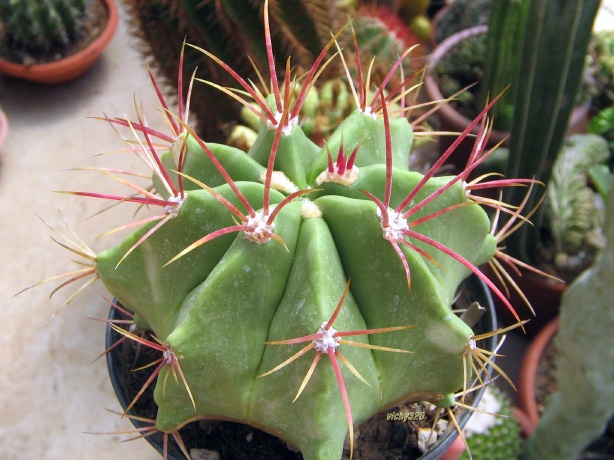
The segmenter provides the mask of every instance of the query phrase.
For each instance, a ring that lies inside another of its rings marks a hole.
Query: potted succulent
[[[547,398],[534,433],[525,445],[525,455],[527,459],[538,458],[575,459],[595,440],[602,435],[609,436],[609,445],[603,453],[610,452],[613,440],[612,419],[614,415],[613,350],[611,331],[614,326],[614,309],[611,302],[612,292],[611,282],[614,265],[614,200],[609,198],[604,229],[607,239],[607,244],[595,263],[572,283],[563,296],[559,318],[544,330],[539,342],[545,344],[553,337],[557,353],[555,374],[558,390]],[[523,398],[534,418],[539,417],[531,396],[534,392],[533,385],[522,386]],[[524,371],[534,375],[537,359],[533,354],[528,354],[523,365]]]
[[[595,94],[592,95],[592,102],[591,107],[593,112],[598,112],[614,105],[614,31],[610,30],[603,30],[594,33],[590,43],[588,56],[589,60],[588,66],[590,71],[590,77],[596,88]]]
[[[539,48],[535,40],[550,40],[565,28],[560,24],[548,32],[547,37],[538,37],[544,31],[539,24],[529,22],[529,7],[533,8],[530,14],[539,14],[535,2],[506,0],[492,3],[489,10],[488,22],[457,31],[435,47],[429,58],[430,65],[425,78],[425,91],[433,101],[451,97],[451,103],[443,107],[437,114],[442,131],[459,132],[475,114],[488,98],[505,90],[505,94],[493,112],[495,128],[491,136],[492,146],[502,141],[509,142],[514,108],[521,102],[515,99],[520,82],[532,79],[533,72],[540,71],[538,67],[526,68],[520,73],[520,65],[526,65],[530,54],[523,46]],[[588,98],[579,102],[571,115],[569,133],[582,132],[589,107]],[[560,10],[561,6],[554,2],[543,0],[539,9]],[[584,33],[592,27],[592,20],[586,14],[580,28]],[[567,26],[577,12],[567,5]],[[442,151],[451,143],[451,137],[440,137]],[[469,155],[471,143],[467,141],[461,146],[465,157]],[[563,44],[555,41],[553,46],[561,46],[556,52],[560,55],[563,51]],[[503,156],[497,169],[504,169],[506,160]],[[566,49],[566,54],[571,55],[571,47]],[[583,66],[583,60],[581,64],[575,63],[573,73],[578,65]],[[459,155],[458,159],[462,160],[464,155]],[[539,103],[532,98],[532,103]]]
[[[527,77],[517,79],[508,159],[504,174],[521,177],[533,177],[547,185],[551,180],[554,162],[563,150],[570,117],[581,83],[586,60],[586,51],[592,32],[592,27],[600,2],[596,1],[583,1],[572,4],[555,0],[541,2],[531,2],[527,16],[519,75]],[[542,239],[551,226],[543,207],[533,215],[534,225],[530,231],[525,226],[510,238],[508,247],[511,254],[530,265],[537,264],[540,249],[544,244]],[[547,280],[536,289],[543,293],[551,286],[559,284],[557,288],[560,292],[560,283]],[[523,199],[520,193],[512,191],[506,199],[518,205]],[[516,282],[535,282],[534,274],[525,272],[524,276],[515,278]],[[539,199],[534,196],[525,202],[526,209],[534,209]],[[553,316],[538,311],[537,317],[544,321]],[[540,265],[540,269],[558,278],[558,276]],[[555,80],[550,77],[554,74],[561,76]],[[548,293],[549,297],[556,298],[556,293]],[[532,295],[524,289],[525,294]],[[563,48],[566,52],[560,53]]]
[[[239,0],[213,3],[196,0],[127,0],[125,3],[132,35],[140,42],[145,54],[155,71],[162,77],[163,87],[176,88],[179,53],[175,44],[187,39],[193,45],[208,50],[240,73],[244,78],[259,81],[268,71],[266,44],[260,28],[264,1]],[[383,79],[398,57],[408,48],[421,42],[405,22],[390,8],[369,3],[362,6],[360,1],[341,1],[337,2],[300,0],[291,2],[278,2],[270,12],[271,46],[278,66],[282,67],[290,56],[296,69],[308,70],[330,38],[330,30],[337,31],[351,18],[358,42],[362,62],[370,62],[373,57],[379,78]],[[220,72],[215,61],[208,59],[194,48],[186,48],[183,57],[186,67],[197,68],[196,77],[211,82],[213,85],[198,85],[193,88],[192,110],[197,132],[208,139],[225,142],[240,118],[241,104],[231,100],[220,105],[220,92],[213,86],[217,85],[242,90],[230,75]],[[322,73],[317,82],[318,90],[325,86],[323,100],[328,98],[342,110],[352,99],[346,86],[344,69],[334,60],[321,68]],[[304,106],[303,128],[312,139],[320,140],[334,130],[338,119],[330,113],[338,108],[318,110],[315,90]],[[351,28],[347,26],[339,37],[340,49],[355,76],[355,56],[349,49],[353,48]],[[406,77],[423,65],[420,46],[404,62]],[[219,107],[216,111],[209,110],[213,103]],[[331,57],[337,49],[333,49],[326,58]]]
[[[60,236],[62,245],[82,257],[79,270],[49,279],[67,278],[60,286],[88,279],[65,303],[99,278],[132,317],[128,330],[111,320],[111,328],[126,339],[162,353],[152,364],[145,385],[124,411],[127,416],[145,390],[155,383],[156,416],[140,434],[161,432],[166,448],[171,437],[189,459],[178,432],[187,422],[201,419],[232,420],[262,428],[298,448],[306,459],[340,459],[347,436],[350,458],[354,447],[354,425],[406,401],[428,401],[448,413],[454,427],[453,407],[464,406],[474,379],[479,387],[489,384],[494,349],[483,349],[480,341],[501,333],[501,329],[478,333],[451,309],[460,284],[471,273],[485,284],[513,310],[503,294],[477,266],[496,260],[510,260],[498,246],[510,232],[512,222],[497,230],[483,207],[499,214],[507,210],[506,204],[479,196],[479,190],[529,183],[533,180],[468,180],[471,173],[492,153],[479,147],[463,172],[453,176],[435,176],[441,166],[454,151],[454,144],[425,175],[408,169],[414,130],[405,115],[406,82],[391,88],[386,86],[403,61],[403,54],[371,95],[358,58],[356,79],[349,75],[357,109],[346,118],[321,147],[307,139],[300,126],[300,111],[336,36],[327,43],[296,88],[289,60],[279,83],[272,49],[268,9],[265,1],[264,23],[271,80],[270,94],[255,87],[206,49],[197,49],[234,77],[243,92],[224,91],[251,109],[262,120],[257,139],[248,153],[202,139],[187,122],[190,91],[184,99],[182,65],[178,77],[178,111],[173,113],[156,85],[170,132],[151,129],[140,111],[135,120],[104,117],[111,125],[137,137],[127,144],[152,170],[150,183],[138,185],[135,173],[105,167],[98,171],[131,190],[124,195],[93,191],[71,191],[66,193],[153,208],[159,211],[107,233],[131,229],[135,232],[116,245],[96,254],[74,235]],[[478,124],[481,128],[477,146],[483,146],[489,130],[485,118],[496,98],[463,131],[458,143]],[[518,210],[511,213],[522,223]]]
[[[608,187],[610,151],[606,139],[600,135],[590,133],[570,135],[565,141],[552,166],[542,207],[544,222],[541,229],[540,241],[533,258],[535,267],[552,276],[556,276],[560,281],[527,273],[516,280],[523,285],[522,293],[532,296],[527,300],[538,308],[538,314],[527,328],[530,333],[538,331],[557,315],[562,294],[566,291],[566,286],[591,265],[605,245],[605,238],[602,230],[605,217],[605,204],[606,197],[602,192]],[[515,319],[507,314],[504,308],[500,308],[499,318],[506,323]],[[512,297],[512,303],[522,303],[523,299],[517,295]]]
[[[484,72],[487,89],[482,91],[483,97],[497,93],[505,85],[510,84],[508,92],[511,96],[502,106],[502,112],[495,119],[509,119],[509,150],[503,153],[498,164],[489,166],[509,177],[533,178],[545,184],[549,182],[556,156],[564,154],[564,139],[571,130],[569,123],[576,125],[578,120],[586,119],[579,109],[571,116],[585,68],[587,46],[591,35],[593,22],[599,6],[599,1],[563,2],[556,0],[541,0],[529,2],[502,1],[493,3],[486,40],[486,63]],[[520,282],[522,295],[514,296],[512,303],[516,305],[525,302],[539,306],[548,304],[555,313],[564,285],[555,280],[562,277],[543,265],[538,255],[545,253],[543,247],[553,246],[540,240],[553,229],[545,211],[545,206],[533,216],[534,226],[527,226],[514,234],[508,246],[510,254],[531,266],[537,265],[555,279],[546,280],[541,276],[534,276],[526,267],[511,273],[511,279],[501,280],[516,287]],[[510,191],[504,197],[506,201],[523,206],[528,210],[534,209],[539,199],[535,195],[524,203],[521,190]],[[551,318],[552,314],[539,313],[526,329],[532,333]],[[506,318],[505,308],[501,308],[501,316],[504,321],[514,318]],[[433,84],[427,73],[427,88]],[[472,147],[469,143],[466,149],[469,153]],[[500,71],[496,76],[493,68]],[[553,73],[559,78],[552,80]],[[451,141],[442,139],[443,144]]]
[[[446,39],[457,32],[477,26],[486,25],[488,22],[492,0],[455,0],[446,3],[435,15],[432,22],[433,26],[431,41],[434,47],[441,43]]]
[[[40,83],[53,84],[65,83],[78,77],[91,67],[113,37],[120,17],[114,0],[1,0],[0,5],[0,72],[12,76]]]

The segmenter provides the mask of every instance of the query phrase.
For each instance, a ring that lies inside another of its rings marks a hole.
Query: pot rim
[[[552,340],[558,330],[558,316],[545,326],[535,337],[528,348],[522,361],[519,375],[518,390],[517,396],[519,404],[526,414],[531,422],[536,426],[539,421],[540,416],[537,405],[535,394],[535,386],[536,374],[539,361],[547,344]]]
[[[122,336],[117,332],[113,330],[110,321],[106,328],[105,339],[105,349],[110,350],[106,355],[107,365],[112,386],[123,410],[130,404],[131,399],[124,390],[120,372],[121,366],[120,358],[121,352],[120,347],[111,348]],[[482,328],[491,331],[498,328],[494,304],[491,293],[487,286],[477,276],[473,274],[463,281],[468,289],[475,294],[473,300],[477,300],[486,309],[486,313],[481,320]],[[453,426],[432,448],[419,458],[419,460],[437,460],[450,448],[459,435]],[[168,451],[168,460],[179,460],[184,458],[178,447],[169,442]],[[161,454],[163,451],[162,436],[146,436],[147,441]],[[471,410],[461,409],[457,419],[459,427],[463,428],[472,414]],[[485,348],[494,351],[497,345],[496,337],[492,336],[483,340]],[[487,386],[483,386],[474,392],[475,396],[472,404],[477,406]],[[113,320],[118,319],[122,312],[111,306],[108,319]],[[131,418],[129,419],[137,429],[148,425],[141,421]],[[138,415],[131,410],[129,414]],[[116,298],[114,304],[119,304]],[[490,365],[488,371],[492,371]]]

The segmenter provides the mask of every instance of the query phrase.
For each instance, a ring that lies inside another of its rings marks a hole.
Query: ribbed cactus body
[[[400,245],[411,272],[411,287],[399,255],[384,234],[378,206],[365,192],[385,201],[387,178],[386,131],[382,118],[356,111],[343,122],[323,149],[310,141],[298,125],[281,136],[274,169],[290,179],[273,182],[279,190],[270,190],[271,208],[296,188],[315,190],[284,205],[274,221],[274,232],[284,241],[252,242],[244,232],[230,233],[212,240],[165,266],[183,249],[205,235],[236,224],[236,217],[210,192],[192,184],[177,216],[153,233],[118,265],[124,255],[154,224],[148,224],[114,248],[97,255],[97,272],[111,293],[136,314],[140,324],[146,324],[161,342],[169,344],[178,357],[195,404],[184,386],[166,378],[167,368],[160,374],[155,393],[158,429],[171,433],[193,418],[228,419],[248,423],[275,434],[301,449],[306,459],[340,459],[349,423],[332,363],[323,355],[299,398],[293,402],[317,351],[312,350],[277,371],[263,376],[301,349],[301,344],[274,345],[265,343],[313,335],[330,318],[350,281],[349,292],[333,325],[336,331],[356,331],[397,326],[414,327],[379,334],[351,336],[347,340],[413,352],[399,353],[339,344],[338,352],[368,381],[367,385],[341,365],[354,424],[404,400],[450,401],[451,395],[463,387],[463,358],[473,332],[450,310],[455,291],[470,269],[449,255],[421,240],[412,241],[419,250]],[[477,205],[454,207],[468,201],[463,182],[456,182],[412,216],[410,222],[443,209],[447,211],[414,227],[415,231],[444,245],[476,265],[491,259],[496,245],[486,213]],[[255,210],[264,207],[266,186],[262,182],[276,131],[263,124],[250,154],[214,143],[208,147]],[[395,208],[425,177],[408,169],[408,157],[414,135],[406,118],[390,121],[392,155],[390,208]],[[203,182],[242,211],[247,211],[206,153],[190,135],[183,134],[188,150],[182,173]],[[344,184],[327,175],[327,146],[335,158],[342,144],[347,156],[358,146],[353,179]],[[444,187],[452,178],[436,176],[421,186],[408,209]],[[171,151],[163,157],[170,169],[178,169]]]
[[[4,24],[5,42],[8,49],[13,53],[35,54],[55,49],[62,49],[82,33],[86,16],[87,0],[0,0],[1,19]]]

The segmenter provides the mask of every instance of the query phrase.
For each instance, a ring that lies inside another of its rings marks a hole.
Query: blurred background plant
[[[442,8],[441,12],[434,17],[433,24],[433,39],[436,44],[440,43],[452,34],[471,27],[488,24],[491,5],[494,0],[456,0],[450,2]]]
[[[521,427],[513,415],[513,409],[509,397],[494,385],[488,385],[473,415],[469,420],[464,431],[471,456],[466,451],[461,455],[460,460],[476,459],[505,460],[517,458],[521,450]]]
[[[534,177],[545,184],[549,183],[555,161],[563,147],[571,114],[576,102],[583,78],[588,44],[592,33],[593,24],[600,4],[600,0],[581,0],[577,2],[567,2],[563,0],[538,0],[529,2],[529,8],[526,12],[520,63],[511,81],[515,89],[511,126],[510,153],[505,172],[509,177]],[[533,261],[538,254],[544,229],[549,226],[543,206],[533,217],[534,226],[527,226],[513,235],[508,246],[510,254],[524,261]],[[513,191],[509,199],[518,205],[522,200],[519,191]],[[534,195],[526,204],[526,209],[533,209],[540,198]],[[553,80],[552,75],[559,76]]]
[[[265,44],[261,31],[263,1],[231,0],[222,2],[210,0],[125,0],[132,34],[138,38],[142,52],[148,57],[153,68],[170,88],[176,88],[178,64],[182,41],[208,50],[242,75],[247,76],[264,91],[267,84],[258,77],[268,73]],[[362,61],[368,64],[376,56],[373,81],[377,81],[380,69],[388,69],[406,49],[422,41],[400,15],[403,10],[411,20],[417,17],[422,21],[429,2],[422,0],[367,2],[363,5],[357,0],[334,1],[330,0],[290,0],[286,1],[271,1],[270,20],[273,50],[277,60],[277,69],[284,69],[287,59],[291,56],[291,65],[299,73],[309,68],[320,51],[335,32],[347,25],[350,17],[357,37]],[[200,134],[209,140],[225,141],[239,116],[240,104],[213,104],[220,99],[220,91],[206,85],[197,85],[194,89],[191,108]],[[237,84],[211,60],[190,47],[186,47],[184,61],[187,68],[199,67],[195,76],[222,86],[234,88]],[[337,78],[345,79],[344,71],[338,60],[334,60],[323,72],[319,79],[322,86],[329,82],[329,88],[342,90]],[[347,27],[339,40],[342,51],[351,69],[355,70],[352,31]],[[405,75],[423,65],[423,47],[413,52]],[[331,125],[330,120],[321,120],[312,126]],[[333,99],[337,96],[336,91],[331,92]]]
[[[608,200],[604,230],[607,241],[606,246],[592,266],[578,277],[563,296],[557,334],[554,341],[558,354],[556,376],[558,391],[548,397],[545,407],[535,431],[526,444],[524,459],[554,459],[558,460],[584,458],[608,458],[607,451],[611,454],[614,432],[612,419],[614,415],[614,383],[612,376],[614,369],[614,309],[611,302],[612,282],[614,274],[614,200]],[[609,443],[604,444],[605,449],[597,453],[581,455],[582,451],[600,437],[609,438]]]
[[[84,34],[87,17],[87,0],[0,0],[0,55],[8,60],[26,64],[36,62],[46,56],[54,56],[61,53]]]
[[[589,46],[589,51],[587,56],[590,82],[593,88],[592,95],[592,108],[594,112],[599,112],[613,105],[614,103],[614,31],[609,30],[605,30],[594,33]]]
[[[594,262],[596,255],[605,247],[605,238],[602,231],[604,222],[605,206],[603,197],[592,185],[589,174],[594,168],[607,167],[610,156],[607,140],[597,134],[577,134],[567,138],[555,161],[548,184],[545,205],[548,235],[540,246],[544,260],[552,261],[557,276],[567,281],[571,281]]]

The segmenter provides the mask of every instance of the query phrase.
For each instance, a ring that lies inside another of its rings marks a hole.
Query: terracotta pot
[[[445,99],[433,74],[432,69],[459,43],[470,38],[486,33],[489,28],[485,24],[460,31],[447,38],[435,48],[428,58],[428,67],[425,75],[424,86],[426,94],[429,100],[434,101]],[[471,120],[460,113],[449,104],[445,104],[438,109],[437,114],[440,124],[440,130],[460,133],[470,124]],[[575,108],[571,117],[568,134],[578,133],[586,130],[587,117],[590,107],[590,101]],[[453,164],[460,169],[464,168],[473,147],[475,137],[467,137],[457,148],[455,153],[451,155],[449,163]],[[503,141],[509,136],[508,132],[493,129],[486,147],[488,149]],[[456,140],[456,136],[439,136],[440,153],[443,153]],[[470,132],[475,135],[479,132],[477,127]]]
[[[106,356],[110,379],[121,406],[124,410],[135,396],[143,382],[134,385],[135,375],[132,369],[141,367],[156,359],[158,355],[148,356],[143,355],[150,349],[142,346],[137,357],[133,356],[138,345],[131,341],[125,341],[119,346],[113,346],[123,337],[108,325],[105,340],[106,347],[109,351]],[[240,453],[247,455],[241,458],[254,458],[258,454],[261,459],[264,451],[265,457],[279,460],[297,460],[303,457],[299,453],[288,449],[285,442],[269,434],[241,423],[222,422],[227,433],[231,430],[241,430],[242,438],[253,438],[248,444],[253,451]],[[477,334],[494,330],[498,327],[490,292],[477,277],[471,276],[465,281],[467,289],[463,290],[469,302],[477,301],[488,310],[474,330]],[[225,440],[217,432],[222,430],[218,427],[208,430],[200,427],[198,422],[191,422],[181,428],[180,432],[188,448],[202,448],[214,450],[222,449],[221,444]],[[435,443],[429,451],[418,458],[422,460],[434,460],[439,459],[456,460],[464,449],[464,443],[459,451],[457,431],[452,429]],[[156,408],[153,398],[153,384],[144,393],[131,410],[129,414],[149,418],[155,418]],[[168,460],[181,460],[185,459],[174,439],[169,439],[168,450]],[[158,452],[163,453],[163,441],[161,432],[145,437]],[[464,409],[456,416],[461,429],[466,424],[473,412]],[[124,320],[128,318],[115,308],[111,308],[108,320]],[[494,350],[497,342],[493,336],[484,340],[483,347],[488,350]],[[134,418],[130,420],[137,429],[151,425]],[[472,404],[477,405],[486,387],[477,390]],[[283,447],[282,452],[276,447],[276,443]],[[221,458],[227,458],[222,452]],[[234,458],[232,452],[228,458]]]
[[[535,428],[535,425],[528,416],[522,409],[514,407],[513,410],[513,415],[521,429],[521,437],[526,440],[533,432]],[[446,453],[442,456],[440,460],[457,460],[465,452],[466,448],[465,444],[461,438],[457,437],[452,445]]]
[[[548,345],[555,339],[559,324],[558,317],[546,325],[532,342],[526,352],[521,365],[518,384],[518,401],[521,407],[526,413],[530,423],[536,426],[539,422],[541,415],[536,397],[537,375],[540,363]],[[614,447],[614,418],[611,418],[603,432],[589,443],[578,458],[587,459],[610,458]]]
[[[117,28],[119,20],[119,15],[117,7],[113,0],[102,0],[106,5],[109,12],[109,17],[107,25],[100,36],[85,49],[64,59],[39,65],[24,65],[4,60],[0,58],[0,72],[10,76],[45,84],[59,84],[66,83],[79,77],[92,66],[106,47],[112,38]]]
[[[538,423],[540,416],[535,395],[535,383],[538,364],[546,346],[551,341],[558,329],[558,317],[547,324],[536,336],[527,350],[520,369],[518,388],[518,399],[520,406],[527,415],[531,423],[535,425]]]

